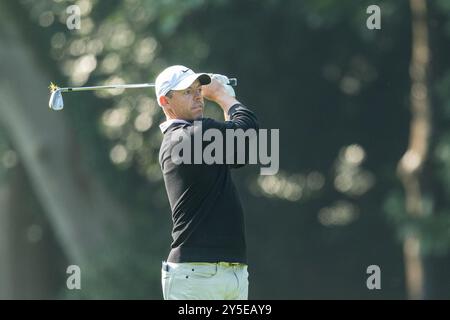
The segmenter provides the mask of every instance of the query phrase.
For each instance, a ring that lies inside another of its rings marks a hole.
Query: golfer
[[[162,262],[162,282],[163,296],[165,300],[180,299],[186,300],[197,299],[210,300],[214,299],[221,300],[229,299],[244,300],[248,298],[248,279],[244,216],[240,200],[230,174],[230,167],[240,167],[235,165],[224,164],[186,163],[176,164],[171,155],[172,149],[179,139],[173,138],[183,130],[189,135],[194,135],[196,124],[200,123],[202,132],[211,129],[220,130],[225,144],[225,129],[259,129],[255,115],[235,98],[233,88],[227,84],[225,76],[194,73],[190,68],[178,65],[169,67],[159,74],[155,83],[157,100],[167,119],[160,127],[164,135],[160,150],[159,159],[171,208],[173,225],[171,250],[166,261]],[[219,121],[209,118],[203,118],[204,98],[217,103],[224,113],[226,121]],[[208,144],[202,143],[202,149]]]

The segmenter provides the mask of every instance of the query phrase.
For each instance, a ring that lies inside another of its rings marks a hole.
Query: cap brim
[[[209,75],[205,73],[197,73],[189,76],[184,79],[173,88],[170,90],[183,90],[188,88],[193,83],[198,79],[201,85],[206,85],[210,83],[211,79]]]

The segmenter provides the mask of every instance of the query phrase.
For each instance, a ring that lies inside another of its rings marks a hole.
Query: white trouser
[[[163,296],[165,300],[248,300],[248,276],[247,265],[243,264],[221,262],[217,263],[177,263],[163,262],[162,271],[162,282]]]

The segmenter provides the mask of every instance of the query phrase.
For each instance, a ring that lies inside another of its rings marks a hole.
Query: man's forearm
[[[216,100],[215,102],[220,106],[223,111],[225,115],[227,115],[230,108],[234,105],[239,103],[239,101],[234,97],[225,95],[217,99]],[[227,117],[228,116],[224,117],[227,118]]]
[[[218,104],[223,111],[225,120],[229,119],[228,113],[230,108],[234,105],[239,104],[239,101],[232,95],[227,91],[223,84],[216,80],[217,79],[213,79],[209,85],[205,85],[202,89],[202,93],[205,98]]]

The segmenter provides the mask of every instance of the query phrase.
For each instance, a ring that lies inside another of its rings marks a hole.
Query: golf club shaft
[[[111,89],[118,89],[137,88],[154,87],[154,83],[145,83],[141,84],[127,84],[109,85],[99,86],[79,87],[75,87],[60,88],[58,89],[62,92],[67,92],[88,91],[92,90]]]
[[[67,92],[88,91],[92,90],[111,89],[118,89],[139,88],[153,87],[156,85],[153,83],[144,83],[140,84],[125,84],[109,85],[99,86],[77,87],[71,87],[61,88],[57,89],[63,92]],[[230,78],[229,81],[229,85],[234,86],[238,85],[237,84],[237,79],[235,78]]]

